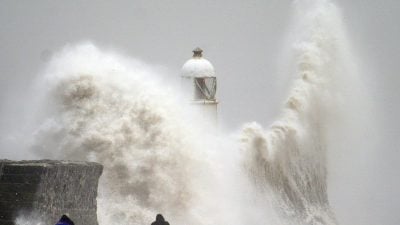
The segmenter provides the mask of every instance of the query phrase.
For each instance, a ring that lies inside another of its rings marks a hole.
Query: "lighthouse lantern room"
[[[187,99],[191,105],[197,109],[203,117],[216,125],[217,121],[217,106],[218,102],[216,98],[217,82],[213,65],[209,61],[203,57],[202,50],[203,49],[197,48],[193,50],[193,57],[190,59],[183,65],[181,77],[182,77],[182,87],[187,95],[188,97]]]

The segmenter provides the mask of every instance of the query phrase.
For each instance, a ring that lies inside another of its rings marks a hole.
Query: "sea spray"
[[[145,224],[151,222],[156,213],[163,212],[167,218],[175,222],[187,214],[194,192],[191,188],[191,177],[195,176],[195,168],[200,168],[197,164],[201,158],[199,150],[189,128],[183,122],[174,95],[156,84],[150,68],[140,62],[127,59],[109,52],[104,53],[92,44],[84,44],[75,46],[68,46],[54,57],[41,80],[43,85],[45,110],[41,124],[35,134],[34,150],[42,157],[59,159],[90,160],[104,164],[104,172],[100,182],[98,204],[98,215],[100,224]]]
[[[289,39],[293,39],[293,58],[296,63],[293,69],[296,78],[284,107],[281,118],[275,122],[266,130],[256,123],[246,124],[243,129],[242,146],[245,154],[244,165],[253,182],[264,195],[265,200],[270,202],[280,215],[284,224],[338,224],[329,204],[327,193],[327,149],[333,151],[335,146],[329,141],[332,131],[341,118],[340,110],[345,95],[349,93],[345,87],[354,80],[351,70],[351,62],[347,62],[349,55],[348,45],[339,10],[330,0],[306,0],[293,2],[294,16],[292,30]]]

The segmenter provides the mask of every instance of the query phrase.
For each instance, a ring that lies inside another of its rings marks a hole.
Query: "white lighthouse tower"
[[[193,57],[190,59],[183,65],[181,77],[182,77],[182,87],[188,96],[187,100],[194,109],[199,112],[199,115],[203,117],[204,121],[208,121],[213,124],[216,129],[217,125],[217,108],[218,102],[216,98],[217,82],[213,65],[206,59],[202,55],[202,49],[198,48],[193,50]]]

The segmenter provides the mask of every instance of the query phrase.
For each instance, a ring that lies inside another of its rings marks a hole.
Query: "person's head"
[[[165,221],[163,216],[161,214],[157,214],[156,219],[156,221],[162,222]]]
[[[68,223],[72,222],[68,216],[66,215],[62,215],[61,220],[60,218],[60,222],[68,222]]]

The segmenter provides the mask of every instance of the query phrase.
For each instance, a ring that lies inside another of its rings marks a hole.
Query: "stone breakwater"
[[[18,161],[0,160],[0,224],[5,225],[14,225],[16,218],[22,218],[25,220],[39,220],[44,224],[54,224],[62,214],[67,214],[74,220],[76,224],[98,225],[97,218],[97,205],[96,198],[99,178],[103,170],[103,166],[97,163],[89,162],[58,161],[50,160],[24,161]]]

